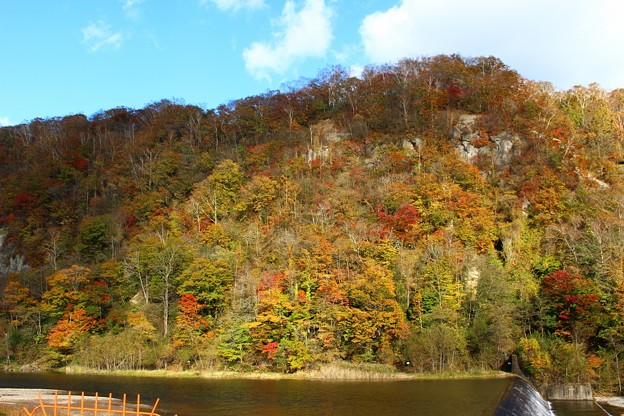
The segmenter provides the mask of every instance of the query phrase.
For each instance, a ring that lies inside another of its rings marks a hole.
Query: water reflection
[[[556,415],[575,416],[607,416],[608,414],[591,401],[556,401],[551,404]],[[612,415],[619,415],[622,411],[614,408],[608,408],[604,409]]]
[[[469,380],[441,380],[362,382],[295,380],[218,380],[195,378],[167,378],[47,374],[12,374],[0,374],[0,387],[48,388],[106,394],[110,392],[116,397],[121,397],[123,393],[133,396],[140,394],[143,402],[151,403],[160,397],[159,412],[164,416],[202,416],[207,415],[226,416],[247,414],[261,416],[298,415],[355,415],[359,416],[376,415],[403,415],[470,416],[494,414],[496,406],[511,383],[511,379]],[[592,413],[571,413],[566,408],[560,415],[592,415]]]

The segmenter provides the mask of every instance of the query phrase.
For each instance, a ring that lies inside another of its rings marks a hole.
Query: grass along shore
[[[75,366],[65,367],[62,371],[68,374],[101,374],[127,376],[166,377],[178,378],[195,377],[218,379],[291,379],[363,381],[398,380],[418,380],[484,378],[514,377],[511,374],[493,370],[461,372],[427,373],[421,373],[398,371],[395,367],[379,364],[357,364],[345,362],[336,362],[323,365],[316,369],[305,370],[294,373],[280,373],[261,371],[244,372],[217,370],[211,371],[183,370],[96,370]]]

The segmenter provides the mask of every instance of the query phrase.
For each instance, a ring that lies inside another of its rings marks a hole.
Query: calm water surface
[[[90,393],[99,392],[102,396],[110,393],[119,398],[126,392],[132,399],[139,393],[143,402],[152,403],[160,397],[158,411],[164,416],[253,415],[261,416],[298,415],[354,415],[361,416],[399,415],[472,416],[492,415],[500,399],[511,383],[511,379],[467,380],[437,380],[361,382],[298,380],[216,380],[196,378],[166,378],[87,375],[0,373],[0,387],[48,388]],[[593,406],[582,413],[570,413],[573,409],[556,410],[557,415],[566,416],[587,415],[604,415],[604,413],[593,413]]]

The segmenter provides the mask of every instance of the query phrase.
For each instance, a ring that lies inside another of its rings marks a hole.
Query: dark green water
[[[295,380],[218,380],[194,378],[166,378],[78,375],[0,373],[0,387],[47,388],[105,394],[111,393],[119,398],[125,393],[133,398],[140,393],[143,402],[151,403],[160,398],[158,409],[161,415],[197,416],[220,415],[298,415],[350,415],[363,416],[398,415],[473,416],[492,415],[499,401],[511,383],[511,379],[467,380],[441,380],[362,382]],[[595,413],[586,413],[568,413],[569,409],[556,413],[563,416],[580,415],[605,415],[602,411]]]

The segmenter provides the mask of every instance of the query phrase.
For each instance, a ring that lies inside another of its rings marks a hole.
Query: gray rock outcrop
[[[483,132],[479,132],[476,127],[480,117],[479,115],[464,115],[459,116],[458,121],[454,126],[450,135],[452,140],[456,141],[456,148],[460,155],[466,160],[471,163],[478,157],[490,157],[495,165],[502,167],[509,165],[514,154],[518,153],[522,140],[517,135],[504,131],[494,136],[489,136]]]

